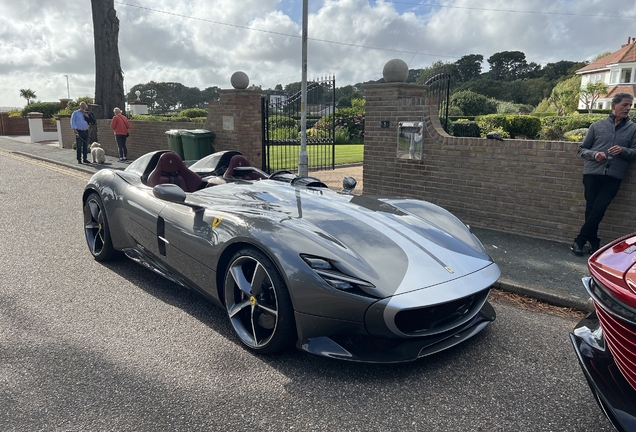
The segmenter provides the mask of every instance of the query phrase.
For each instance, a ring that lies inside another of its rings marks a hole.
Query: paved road
[[[411,364],[387,366],[343,363],[319,358],[295,350],[275,357],[256,357],[239,346],[221,310],[128,260],[104,266],[91,259],[83,239],[80,195],[88,175],[53,165],[0,152],[0,360],[0,424],[3,431],[195,430],[476,431],[608,431],[612,429],[594,402],[578,366],[567,335],[577,320],[521,310],[504,303],[495,303],[499,319],[470,342]]]

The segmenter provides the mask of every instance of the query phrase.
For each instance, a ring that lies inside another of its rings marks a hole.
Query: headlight
[[[375,288],[373,284],[357,278],[349,276],[343,273],[330,261],[323,258],[301,255],[304,261],[326,282],[331,286],[336,289],[354,294],[374,298],[378,298],[370,294],[369,290]]]

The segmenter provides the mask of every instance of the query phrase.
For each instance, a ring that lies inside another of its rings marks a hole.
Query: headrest
[[[175,172],[179,171],[185,167],[185,165],[181,159],[176,153],[172,152],[165,152],[160,158],[156,167],[163,172]]]

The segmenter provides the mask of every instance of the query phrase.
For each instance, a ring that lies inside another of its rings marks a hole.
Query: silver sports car
[[[456,345],[478,333],[495,319],[495,312],[487,300],[491,287],[501,275],[498,267],[466,225],[444,209],[422,200],[368,196],[333,191],[315,177],[298,177],[286,171],[267,174],[255,168],[237,151],[218,152],[187,167],[174,152],[158,151],[143,155],[123,171],[103,169],[90,178],[83,195],[85,234],[90,252],[99,262],[125,255],[180,285],[199,292],[224,309],[240,342],[256,353],[275,353],[294,346],[317,355],[346,360],[372,362],[400,362],[413,360]],[[354,179],[346,178],[348,188],[354,187]]]

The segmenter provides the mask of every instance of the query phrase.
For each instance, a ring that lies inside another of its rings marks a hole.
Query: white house
[[[608,85],[608,94],[598,99],[592,108],[597,109],[611,109],[611,100],[614,95],[621,92],[626,92],[636,96],[636,38],[632,37],[628,37],[627,44],[622,45],[621,49],[615,52],[605,56],[582,68],[575,72],[581,76],[581,87],[584,88],[588,83],[603,82]],[[585,104],[579,100],[579,109],[586,109]]]

